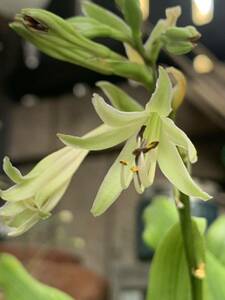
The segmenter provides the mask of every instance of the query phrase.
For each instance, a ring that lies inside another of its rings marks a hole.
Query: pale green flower
[[[48,156],[38,163],[27,176],[22,176],[19,170],[13,167],[8,157],[5,157],[3,167],[5,172],[15,185],[8,189],[0,192],[1,198],[6,201],[5,205],[0,210],[0,218],[8,228],[8,236],[16,236],[23,233],[29,229],[39,221],[50,216],[51,212],[64,194],[69,184],[74,173],[78,168],[88,152],[87,150],[76,149],[69,147],[65,147],[60,150]]]
[[[196,197],[205,200],[211,197],[206,193],[193,181],[186,168],[179,153],[177,146],[185,150],[191,163],[197,162],[197,155],[195,147],[183,131],[179,129],[169,117],[171,110],[171,102],[173,94],[170,80],[166,71],[160,66],[156,89],[150,100],[143,111],[133,112],[126,112],[118,110],[105,103],[103,99],[98,95],[94,95],[93,100],[94,107],[99,116],[105,124],[104,130],[90,137],[76,137],[65,135],[59,135],[60,139],[67,145],[78,147],[88,150],[102,150],[116,145],[126,140],[126,143],[118,157],[108,172],[98,192],[92,208],[92,213],[97,216],[101,214],[116,200],[123,190],[127,188],[133,179],[137,193],[142,193],[147,187],[151,186],[154,180],[156,167],[157,163],[164,174],[174,186],[187,195]]]

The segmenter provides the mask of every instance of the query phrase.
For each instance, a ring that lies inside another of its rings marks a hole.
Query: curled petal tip
[[[91,212],[91,213],[94,217],[98,217],[103,214],[97,210],[93,207],[90,212]]]

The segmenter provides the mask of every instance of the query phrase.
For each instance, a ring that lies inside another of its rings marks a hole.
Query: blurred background
[[[128,300],[140,300],[144,299],[149,262],[152,254],[142,243],[141,234],[143,226],[141,217],[143,209],[156,194],[172,194],[164,177],[158,172],[156,186],[140,197],[136,193],[132,187],[126,191],[107,213],[97,219],[93,218],[89,211],[96,192],[110,165],[118,153],[119,148],[103,152],[90,154],[74,177],[69,189],[50,219],[41,223],[20,238],[7,240],[2,236],[0,244],[0,251],[7,251],[19,257],[36,277],[69,293],[78,300],[102,300],[107,299]],[[54,151],[62,146],[55,136],[57,132],[80,135],[88,131],[100,123],[91,105],[91,96],[96,90],[94,83],[99,80],[105,79],[115,82],[143,103],[148,100],[148,96],[143,88],[117,77],[106,77],[73,65],[57,61],[42,54],[31,45],[23,41],[9,29],[8,23],[22,7],[44,7],[65,18],[81,14],[80,1],[76,0],[53,1],[45,0],[1,0],[0,6],[0,162],[6,154],[12,159],[13,163],[25,173],[44,156]],[[165,15],[165,8],[169,6],[181,5],[183,13],[179,24],[184,25],[194,24],[202,34],[201,44],[188,56],[173,57],[163,53],[160,58],[161,64],[178,66],[188,78],[188,91],[186,101],[178,115],[178,123],[192,139],[199,151],[199,161],[193,168],[193,174],[206,190],[214,196],[214,203],[203,204],[197,201],[194,208],[196,215],[206,216],[210,222],[224,209],[225,201],[225,44],[224,29],[225,25],[224,14],[225,5],[222,1],[206,0],[151,0],[149,7],[146,0],[140,0],[146,15],[145,30],[147,36],[152,25]],[[113,1],[97,0],[95,2],[119,14]],[[123,53],[123,48],[116,41],[102,41],[116,51]],[[2,174],[2,184],[6,185],[10,184]],[[63,277],[55,275],[63,272]]]

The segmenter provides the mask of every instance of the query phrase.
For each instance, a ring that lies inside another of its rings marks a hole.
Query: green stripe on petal
[[[136,132],[137,132],[139,127],[135,124],[135,125],[125,127],[121,128],[122,127],[113,128],[106,125],[104,127],[102,131],[100,133],[99,129],[96,133],[86,137],[77,137],[68,135],[58,134],[58,136],[63,143],[70,146],[90,150],[100,150],[109,148],[119,144],[126,140]]]
[[[143,111],[144,108],[134,99],[131,97],[120,88],[113,84],[105,81],[101,81],[96,84],[96,85],[102,89],[102,90],[108,98],[114,107],[122,111],[130,112],[137,111]]]
[[[168,141],[167,137],[162,133],[159,145],[158,156],[158,160],[159,166],[161,170],[171,183],[175,186],[182,192],[187,195],[199,198],[203,200],[208,200],[212,197],[202,190],[193,180],[187,170],[181,158],[175,145]]]
[[[51,196],[48,200],[46,204],[43,206],[42,211],[48,213],[50,213],[56,206],[66,191],[69,185],[71,180],[69,180],[53,194]]]
[[[133,174],[130,170],[130,168],[133,164],[134,160],[134,156],[132,153],[136,145],[136,137],[132,137],[126,144],[116,160],[112,166],[109,170],[104,179],[97,194],[91,210],[91,211],[94,216],[98,216],[104,213],[116,200],[119,196],[123,190],[123,187],[121,183],[121,168],[123,167],[120,162],[122,160],[127,162],[127,166],[123,166],[126,168],[124,174],[126,181],[126,185],[128,186],[133,178]]]
[[[37,176],[50,167],[57,161],[62,157],[72,151],[70,147],[65,147],[49,155],[41,160],[31,171],[27,176],[32,177],[32,178]]]
[[[155,91],[152,96],[149,103],[146,106],[146,110],[152,112],[157,112],[160,116],[164,116],[165,117],[169,115],[172,109],[171,107],[172,95],[172,85],[169,77],[168,74],[164,68],[160,67],[159,68],[159,77],[156,84],[156,88]]]
[[[103,122],[109,126],[114,127],[120,127],[137,124],[139,126],[145,122],[147,115],[145,111],[139,112],[126,112],[118,110],[115,108],[109,105],[105,102],[103,98],[96,94],[94,94],[92,101],[95,109],[97,113]]]
[[[146,126],[146,128],[144,132],[144,137],[147,141],[149,144],[153,142],[156,142],[160,140],[161,128],[161,119],[157,113],[151,113],[147,123]]]
[[[48,202],[50,197],[54,194],[57,190],[66,185],[68,185],[68,182],[79,167],[82,162],[86,156],[88,152],[84,150],[80,150],[74,159],[68,161],[67,165],[64,165],[58,172],[54,172],[54,178],[52,178],[41,190],[36,193],[34,202],[37,206],[41,208],[45,203],[46,201]]]
[[[167,118],[163,118],[162,120],[163,122],[163,129],[169,140],[176,145],[183,148],[187,151],[189,159],[191,163],[195,163],[197,160],[197,152],[193,144],[186,134],[180,129],[179,129],[171,119]]]

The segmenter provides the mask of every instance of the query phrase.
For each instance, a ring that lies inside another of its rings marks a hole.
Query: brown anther
[[[143,139],[143,135],[146,128],[146,127],[147,126],[143,125],[140,130],[137,136],[137,138],[141,138],[141,141]]]
[[[201,262],[196,270],[195,269],[193,273],[196,278],[200,279],[204,279],[206,275],[205,270],[205,263],[202,262],[202,264]]]
[[[23,16],[23,17],[25,25],[28,27],[37,31],[46,32],[48,32],[48,28],[49,29],[46,25],[42,23],[30,16],[26,15]]]
[[[128,162],[124,160],[120,160],[120,164],[124,165],[125,166],[129,165],[128,164]]]
[[[138,173],[139,172],[139,168],[137,166],[133,166],[130,170],[134,173]]]
[[[131,153],[135,156],[139,156],[141,153],[143,149],[144,148],[137,148]]]
[[[150,151],[150,150],[154,149],[158,146],[159,142],[160,141],[155,141],[153,142],[152,142],[146,147],[147,151],[146,152]]]

